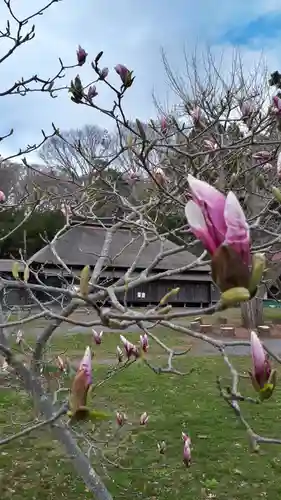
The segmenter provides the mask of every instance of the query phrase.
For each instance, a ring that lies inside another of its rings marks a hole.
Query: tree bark
[[[263,325],[264,320],[263,315],[263,299],[260,297],[254,297],[253,299],[247,302],[241,303],[241,311],[242,327],[249,329],[255,329],[259,326]]]

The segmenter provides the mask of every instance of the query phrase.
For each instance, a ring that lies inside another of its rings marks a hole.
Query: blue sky
[[[81,44],[89,53],[91,60],[100,50],[104,51],[103,63],[111,69],[119,62],[134,70],[136,80],[125,99],[125,107],[128,116],[146,120],[156,115],[152,100],[152,90],[161,101],[172,105],[176,99],[169,87],[161,59],[161,47],[165,50],[171,65],[177,73],[182,73],[184,61],[183,48],[191,54],[196,46],[203,49],[206,45],[211,46],[218,56],[222,50],[229,55],[233,47],[239,45],[246,62],[259,59],[262,49],[271,70],[281,69],[280,48],[281,0],[240,0],[224,2],[220,0],[120,0],[116,3],[112,0],[92,1],[63,0],[54,5],[36,21],[36,39],[21,48],[7,61],[2,64],[0,89],[2,93],[19,78],[37,74],[46,77],[56,73],[58,66],[58,56],[67,64],[74,63],[77,44]],[[0,101],[1,124],[0,135],[4,134],[11,126],[16,130],[12,138],[0,144],[0,154],[5,156],[30,143],[34,143],[40,139],[40,130],[50,131],[52,120],[61,130],[94,124],[109,128],[113,125],[99,114],[85,107],[74,105],[66,93],[53,100],[41,93],[25,96],[4,96]],[[11,0],[18,17],[34,12],[32,5],[44,6],[43,0]],[[104,106],[111,102],[112,96],[100,86],[98,102]],[[8,16],[4,1],[0,0],[1,30]],[[91,81],[92,69],[84,66],[80,73],[84,82]],[[67,73],[66,82],[76,75],[77,70]],[[118,82],[117,77],[112,69],[111,74],[113,84]],[[7,47],[2,45],[1,55]]]

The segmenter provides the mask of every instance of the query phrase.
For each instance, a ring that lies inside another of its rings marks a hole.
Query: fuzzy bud
[[[252,260],[252,270],[249,285],[249,291],[251,295],[251,296],[255,294],[257,288],[260,283],[265,269],[266,263],[266,261],[265,254],[261,253],[257,253],[253,255]]]
[[[250,300],[250,294],[248,289],[241,287],[234,287],[236,288],[231,288],[225,291],[221,294],[221,300],[223,307],[230,307],[235,305],[241,302],[244,302]]]

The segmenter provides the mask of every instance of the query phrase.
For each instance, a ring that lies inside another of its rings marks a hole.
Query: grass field
[[[98,388],[95,393],[95,407],[112,412],[123,409],[134,422],[144,410],[149,412],[150,418],[147,428],[138,428],[132,435],[132,441],[125,454],[124,447],[120,448],[119,468],[106,461],[106,472],[98,467],[115,499],[180,500],[203,500],[209,498],[221,500],[278,499],[281,494],[281,446],[264,446],[259,454],[253,454],[249,451],[246,433],[230,410],[220,398],[216,386],[216,376],[229,374],[220,358],[194,358],[189,355],[180,361],[180,367],[186,370],[195,369],[187,378],[171,375],[157,375],[140,363],[135,364]],[[64,455],[59,445],[53,441],[51,433],[46,429],[0,448],[0,498],[18,500],[86,500],[92,498],[73,471],[70,461]],[[32,420],[32,405],[26,394],[0,386],[0,436],[8,435],[20,429],[19,422],[23,423]],[[260,406],[245,405],[245,415],[258,433],[280,438],[281,389],[277,389],[272,399]],[[65,338],[55,337],[53,341],[53,352],[58,353],[67,348],[67,354],[78,359],[91,337],[78,335]],[[109,367],[99,365],[103,358],[114,357],[117,340],[111,335],[106,335],[104,343],[95,349],[94,367],[95,379],[103,379]],[[182,462],[181,431],[189,431],[193,444],[193,462],[190,469],[186,469]],[[163,456],[157,452],[157,442],[163,440],[167,443],[167,453]],[[108,451],[110,463],[116,461],[118,452],[114,444]],[[234,359],[242,371],[249,367],[250,360]],[[100,430],[100,435],[106,436],[111,424],[105,423]],[[161,363],[160,349],[154,347],[154,356]],[[162,330],[161,334],[167,343],[171,342],[168,334]],[[251,385],[245,380],[247,393],[252,394]],[[176,342],[184,342],[180,336]]]

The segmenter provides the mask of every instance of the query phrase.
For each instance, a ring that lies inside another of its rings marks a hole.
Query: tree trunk
[[[242,327],[249,329],[255,329],[259,326],[263,325],[264,318],[263,317],[263,299],[259,297],[254,297],[253,299],[247,302],[241,303],[241,311]]]

